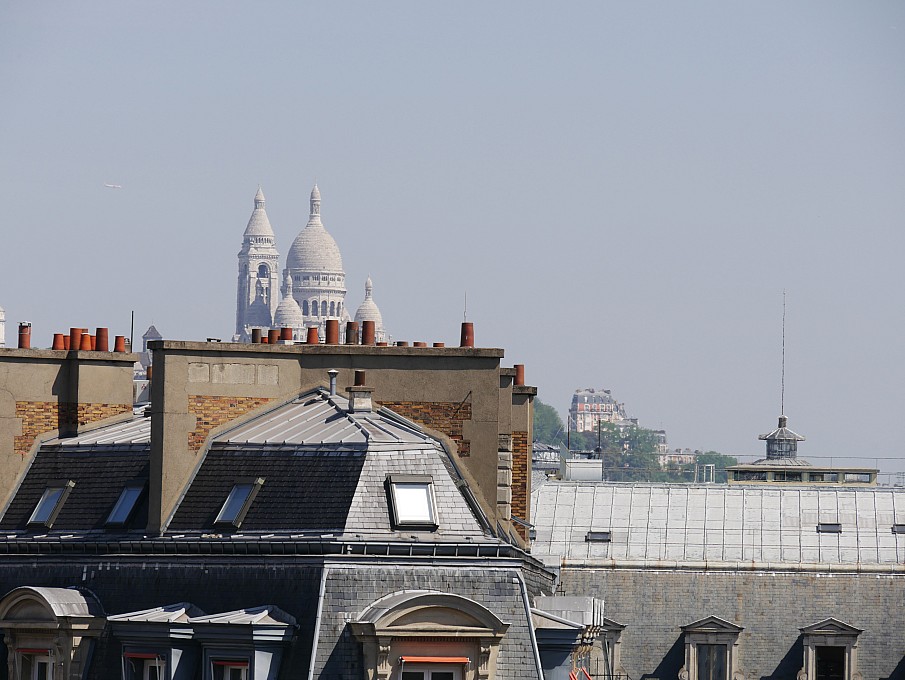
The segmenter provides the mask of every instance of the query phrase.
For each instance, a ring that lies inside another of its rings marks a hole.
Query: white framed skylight
[[[144,491],[146,484],[144,480],[135,480],[127,484],[123,489],[116,503],[110,513],[106,521],[107,527],[120,527],[125,525],[135,508],[139,499]]]
[[[32,514],[28,521],[28,525],[38,525],[50,528],[56,519],[59,512],[75,485],[75,481],[70,480],[61,482],[52,483],[45,489]]]
[[[241,524],[251,504],[264,482],[264,477],[251,480],[238,482],[232,488],[215,520],[215,524],[230,524],[238,528]]]
[[[396,527],[423,528],[432,530],[437,528],[437,516],[433,490],[432,477],[428,475],[390,475],[387,480],[391,512],[393,523]]]

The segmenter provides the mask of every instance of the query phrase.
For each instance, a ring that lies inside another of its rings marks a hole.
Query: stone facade
[[[788,572],[766,570],[602,569],[565,568],[561,571],[559,591],[565,594],[592,595],[606,599],[606,617],[626,625],[621,638],[621,656],[625,674],[632,678],[677,678],[685,660],[682,627],[708,616],[716,616],[744,628],[738,638],[739,666],[745,680],[794,679],[804,664],[800,629],[832,616],[864,630],[858,638],[858,670],[863,678],[905,678],[905,640],[901,633],[905,625],[905,574]]]

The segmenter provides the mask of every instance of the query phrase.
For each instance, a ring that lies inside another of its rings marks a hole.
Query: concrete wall
[[[776,572],[761,570],[717,571],[577,568],[563,567],[559,592],[566,594],[605,598],[605,616],[627,626],[622,635],[622,660],[626,673],[634,680],[649,678],[675,680],[685,659],[681,628],[712,614],[745,628],[740,637],[740,666],[747,680],[794,679],[804,663],[800,629],[832,616],[865,631],[858,638],[858,668],[864,679],[905,679],[905,574]]]
[[[501,387],[501,349],[384,347],[349,345],[275,345],[159,341],[148,343],[154,358],[154,371],[151,388],[152,414],[152,446],[150,531],[157,531],[166,524],[200,460],[206,441],[238,420],[260,412],[315,387],[328,385],[328,369],[338,369],[338,392],[353,384],[355,370],[366,370],[366,384],[374,389],[373,400],[445,436],[463,473],[489,516],[500,518],[496,505],[501,424],[511,424],[513,397]],[[519,405],[520,421],[530,420],[530,399]]]
[[[137,355],[121,353],[2,348],[0,352],[0,514],[6,508],[16,487],[31,461],[40,442],[58,434],[71,435],[132,414],[132,369]]]

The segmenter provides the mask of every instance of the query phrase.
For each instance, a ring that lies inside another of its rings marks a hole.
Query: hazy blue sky
[[[608,387],[645,426],[667,428],[671,445],[757,455],[779,412],[781,291],[788,290],[786,409],[792,427],[806,436],[801,456],[899,457],[879,462],[884,471],[904,469],[905,347],[905,4],[898,2],[821,2],[355,3],[4,3],[0,13],[0,196],[4,232],[0,257],[0,305],[6,309],[8,342],[20,319],[34,322],[34,345],[49,346],[53,332],[79,324],[128,334],[130,310],[135,309],[137,336],[153,322],[167,339],[229,338],[234,326],[237,251],[260,182],[282,256],[307,220],[309,190],[316,176],[323,194],[323,221],[342,249],[352,310],[359,304],[369,272],[387,327],[396,339],[457,342],[465,291],[478,345],[505,347],[507,364],[522,363],[543,399],[564,412],[575,387]]]

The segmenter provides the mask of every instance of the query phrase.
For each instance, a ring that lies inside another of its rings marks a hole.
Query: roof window
[[[230,524],[238,528],[241,524],[251,504],[264,482],[264,478],[258,478],[254,480],[239,482],[233,486],[215,521],[218,524]]]
[[[28,525],[40,525],[50,529],[57,516],[75,484],[71,479],[65,482],[53,483],[46,488],[28,521]]]
[[[122,491],[117,501],[105,522],[108,527],[120,527],[126,524],[133,512],[145,488],[145,480],[136,480],[127,484]]]
[[[842,533],[842,525],[839,523],[819,523],[817,526],[817,533]]]
[[[905,523],[897,523],[892,526],[892,533],[897,534],[905,534]]]
[[[588,531],[585,538],[586,542],[611,542],[611,531],[590,530],[592,531]]]
[[[436,512],[432,486],[432,477],[428,475],[390,475],[387,479],[393,524],[397,527],[437,529]]]

